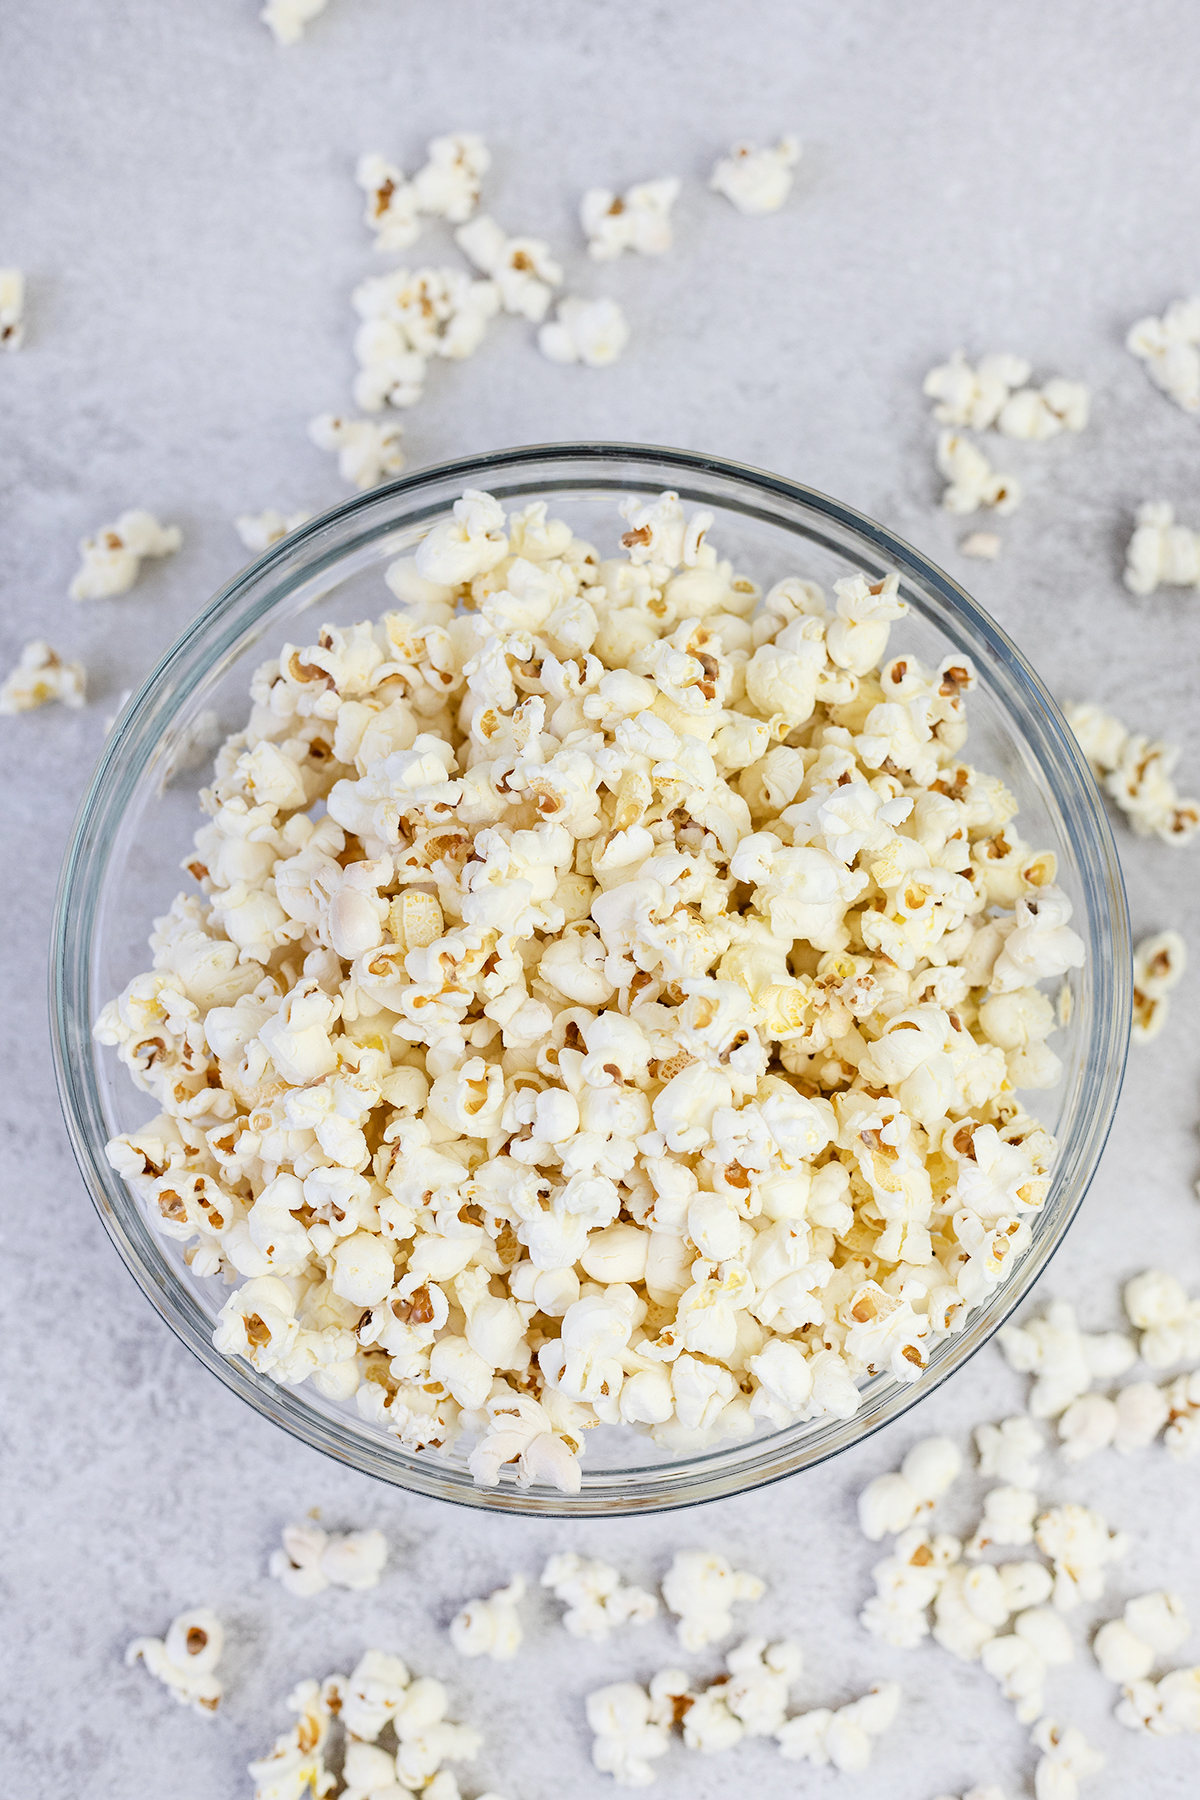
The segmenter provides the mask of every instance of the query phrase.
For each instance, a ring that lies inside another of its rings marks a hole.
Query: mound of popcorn
[[[509,517],[491,496],[471,490],[386,577],[399,605],[376,622],[327,627],[258,669],[248,724],[220,750],[187,870],[200,887],[154,923],[152,966],[103,1009],[95,1028],[159,1110],[143,1129],[113,1138],[107,1155],[196,1274],[230,1283],[213,1342],[275,1380],[344,1403],[412,1450],[449,1455],[462,1438],[474,1479],[578,1489],[587,1432],[630,1425],[676,1455],[814,1417],[851,1418],[873,1373],[910,1382],[1020,1259],[1050,1181],[1056,1146],[1015,1092],[1057,1082],[1052,1003],[1038,989],[1084,960],[1051,855],[1022,841],[1002,781],[962,760],[974,669],[957,655],[932,668],[887,648],[890,625],[907,611],[895,578],[838,580],[831,605],[813,581],[787,575],[764,596],[708,543],[710,514],[685,514],[676,494],[624,502],[623,556],[604,557],[537,501]]]

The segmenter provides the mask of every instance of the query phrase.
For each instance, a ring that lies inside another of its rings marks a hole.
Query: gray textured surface
[[[796,1633],[810,1654],[801,1703],[840,1702],[881,1674],[902,1680],[907,1703],[861,1791],[912,1800],[986,1779],[1026,1792],[1034,1756],[989,1679],[938,1651],[884,1652],[854,1622],[877,1552],[856,1533],[852,1495],[919,1435],[1004,1415],[1022,1389],[991,1349],[892,1432],[809,1476],[689,1515],[587,1526],[499,1521],[406,1498],[320,1460],[241,1408],[167,1335],[119,1266],[76,1178],[57,1115],[43,1017],[44,934],[58,858],[108,711],[243,557],[229,521],[240,510],[329,504],[342,488],[303,430],[309,415],[345,403],[350,375],[348,288],[373,266],[349,175],[359,150],[380,147],[412,167],[430,133],[471,125],[493,146],[488,208],[564,247],[581,290],[618,294],[636,334],[625,361],[603,373],[548,366],[509,320],[472,363],[433,369],[425,403],[406,418],[413,464],[506,444],[596,434],[707,448],[796,475],[873,513],[964,577],[1064,696],[1089,694],[1185,745],[1184,770],[1200,781],[1200,721],[1190,703],[1198,635],[1194,598],[1131,602],[1119,585],[1120,547],[1139,499],[1170,497],[1196,525],[1197,425],[1158,396],[1120,345],[1129,320],[1194,287],[1197,23],[1188,3],[1120,4],[761,4],[335,0],[296,50],[276,49],[248,1],[68,0],[8,14],[0,60],[0,258],[29,272],[29,345],[0,366],[0,491],[4,491],[0,661],[40,633],[89,665],[89,709],[3,722],[5,903],[4,1280],[8,1289],[8,1786],[12,1793],[110,1800],[212,1800],[250,1791],[242,1768],[285,1724],[280,1702],[297,1677],[347,1665],[364,1643],[401,1648],[418,1669],[450,1676],[459,1712],[486,1730],[486,1757],[463,1786],[527,1800],[613,1790],[588,1769],[580,1697],[591,1685],[673,1660],[661,1623],[598,1650],[573,1645],[543,1610],[515,1669],[455,1664],[443,1627],[458,1603],[562,1546],[612,1556],[636,1579],[654,1578],[677,1545],[719,1545],[772,1583],[753,1628]],[[1200,1049],[1191,979],[1159,1044],[1136,1054],[1101,1177],[1041,1291],[1078,1297],[1089,1325],[1117,1324],[1117,1281],[1160,1255],[1200,1287],[1193,1123]],[[996,567],[964,563],[937,500],[921,375],[958,342],[975,351],[1008,346],[1095,387],[1094,424],[1083,438],[1004,456],[1029,482]],[[1056,1472],[1046,1492],[1095,1502],[1137,1540],[1099,1617],[1149,1585],[1176,1584],[1200,1616],[1196,1473],[1156,1453]],[[316,1505],[334,1526],[381,1525],[394,1550],[378,1592],[293,1601],[263,1575],[281,1524]],[[596,268],[582,260],[572,214],[581,187],[676,171],[686,180],[673,256]],[[1096,1795],[1195,1793],[1195,1744],[1135,1741],[1110,1720],[1111,1693],[1086,1654],[1050,1682],[1051,1708],[1084,1728],[1110,1758]],[[203,1602],[229,1621],[228,1706],[217,1724],[198,1721],[120,1659],[126,1641]],[[130,504],[184,525],[186,548],[121,600],[78,608],[65,599],[77,538]],[[735,136],[788,129],[808,145],[793,201],[774,219],[744,220],[702,185],[715,154]],[[753,1784],[763,1796],[835,1792],[843,1778],[802,1773],[757,1743],[711,1763],[673,1753],[659,1781],[665,1800]],[[1198,857],[1121,837],[1137,931],[1194,919]],[[968,1524],[974,1479],[946,1516]]]

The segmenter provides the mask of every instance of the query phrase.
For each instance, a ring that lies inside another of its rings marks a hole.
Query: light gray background
[[[615,1558],[633,1579],[654,1580],[678,1545],[718,1546],[771,1582],[752,1628],[797,1635],[809,1655],[800,1704],[841,1703],[881,1675],[902,1681],[906,1703],[868,1778],[802,1772],[761,1742],[710,1762],[676,1751],[660,1768],[663,1800],[752,1786],[764,1796],[846,1790],[917,1800],[987,1779],[1028,1792],[1034,1753],[988,1677],[931,1646],[911,1655],[879,1648],[855,1622],[878,1551],[856,1533],[852,1496],[920,1435],[1004,1416],[1024,1387],[990,1348],[914,1415],[829,1467],[745,1498],[643,1523],[509,1523],[408,1498],[329,1464],[240,1407],[167,1335],[119,1265],[77,1179],[58,1119],[44,1026],[43,947],[58,859],[108,712],[243,558],[231,517],[266,506],[322,508],[344,491],[329,461],[306,443],[308,417],[349,403],[352,285],[375,266],[350,175],[358,152],[378,147],[414,168],[431,133],[479,128],[494,152],[485,203],[511,228],[543,232],[565,255],[572,287],[619,295],[635,333],[624,361],[602,373],[547,365],[523,324],[504,320],[473,362],[432,368],[425,403],[405,417],[413,465],[507,444],[598,435],[709,449],[797,476],[874,514],[962,577],[1026,649],[1061,697],[1092,696],[1184,745],[1183,785],[1200,785],[1195,597],[1132,602],[1119,583],[1121,548],[1140,499],[1168,497],[1198,526],[1197,425],[1156,394],[1121,344],[1129,321],[1197,287],[1198,20],[1190,3],[797,3],[335,0],[295,50],[276,48],[247,0],[66,0],[7,12],[0,49],[0,259],[29,273],[29,344],[0,363],[1,661],[42,633],[89,667],[89,707],[3,723],[5,1283],[8,1289],[6,1787],[21,1796],[202,1800],[250,1792],[243,1768],[287,1723],[281,1700],[298,1677],[346,1666],[369,1643],[451,1679],[457,1714],[484,1727],[488,1748],[463,1785],[525,1800],[613,1791],[588,1765],[581,1697],[592,1686],[675,1660],[662,1623],[600,1649],[575,1646],[539,1606],[515,1668],[456,1664],[444,1628],[459,1603],[564,1546]],[[1193,1129],[1199,1049],[1192,977],[1160,1042],[1135,1054],[1103,1171],[1041,1294],[1075,1297],[1091,1327],[1117,1325],[1119,1280],[1159,1259],[1200,1287]],[[995,568],[960,558],[960,527],[939,512],[921,376],[956,345],[1014,349],[1095,389],[1094,421],[1082,439],[994,449],[1029,485]],[[1045,1492],[1095,1502],[1137,1542],[1098,1618],[1150,1585],[1176,1584],[1200,1617],[1196,1470],[1155,1452],[1055,1472]],[[1113,1695],[1085,1653],[1050,1682],[1050,1706],[1108,1754],[1097,1796],[1195,1794],[1196,1743],[1137,1741],[1110,1720]],[[393,1556],[378,1592],[294,1601],[264,1576],[281,1524],[313,1507],[334,1527],[382,1526]],[[228,1622],[228,1703],[214,1724],[183,1711],[120,1657],[128,1640],[203,1602]],[[589,267],[574,222],[581,189],[674,172],[685,178],[673,255]],[[65,598],[78,538],[132,504],[183,525],[186,547],[122,599],[79,608]],[[786,131],[807,144],[793,199],[777,217],[745,220],[704,186],[714,156],[736,137]],[[1192,920],[1200,850],[1180,853],[1121,834],[1135,930]],[[981,1485],[972,1477],[946,1519],[968,1526]],[[437,261],[449,246],[433,231],[414,254]]]

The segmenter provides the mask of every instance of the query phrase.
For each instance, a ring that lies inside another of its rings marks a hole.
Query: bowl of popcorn
[[[1088,765],[1039,679],[1005,635],[953,581],[878,525],[793,481],[684,452],[595,445],[524,449],[423,471],[352,500],[279,540],[204,610],[123,711],[80,811],[57,902],[52,1006],[61,1097],[81,1171],[120,1254],[164,1320],[229,1388],[300,1439],[397,1486],[514,1512],[604,1514],[670,1507],[735,1492],[807,1468],[896,1417],[962,1365],[1027,1293],[1079,1209],[1104,1144],[1120,1086],[1132,1007],[1128,929],[1117,855]]]

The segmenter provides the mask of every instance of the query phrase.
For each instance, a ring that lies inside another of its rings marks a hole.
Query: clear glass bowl
[[[294,1436],[344,1462],[404,1488],[486,1509],[548,1515],[608,1515],[665,1509],[738,1492],[808,1468],[895,1419],[963,1365],[1030,1291],[1081,1206],[1105,1142],[1121,1085],[1131,1014],[1131,964],[1126,903],[1116,851],[1098,789],[1057,706],[1014,644],[956,583],[903,542],[851,509],[783,478],[693,453],[592,443],[525,448],[421,471],[349,501],[310,523],[251,565],[201,612],[124,709],[81,805],[62,873],[53,930],[51,1009],[60,1096],[76,1156],[101,1219],[138,1284],[176,1334],[229,1389]],[[1086,964],[1071,974],[1070,1024],[1054,1040],[1065,1071],[1059,1089],[1029,1096],[1030,1107],[1060,1139],[1060,1160],[1023,1261],[963,1330],[934,1348],[927,1371],[911,1386],[873,1377],[854,1419],[814,1421],[678,1459],[622,1427],[590,1432],[579,1495],[517,1487],[508,1468],[496,1489],[476,1488],[462,1458],[409,1452],[349,1407],[323,1401],[308,1388],[285,1389],[212,1348],[212,1323],[228,1289],[190,1274],[177,1244],[158,1235],[104,1156],[106,1139],[144,1124],[151,1105],[111,1052],[94,1045],[90,1029],[100,1006],[149,963],[146,935],[183,883],[179,867],[198,821],[195,795],[208,770],[171,776],[199,713],[214,707],[228,731],[245,723],[249,680],[256,663],[321,625],[377,616],[389,605],[383,565],[415,544],[467,486],[486,489],[513,506],[541,497],[605,553],[617,542],[619,497],[671,489],[717,515],[710,541],[764,586],[795,572],[828,584],[851,571],[897,575],[911,614],[892,630],[892,651],[909,649],[932,664],[950,651],[971,656],[981,679],[971,702],[970,758],[1003,778],[1019,799],[1021,835],[1034,847],[1052,847],[1087,948]]]

